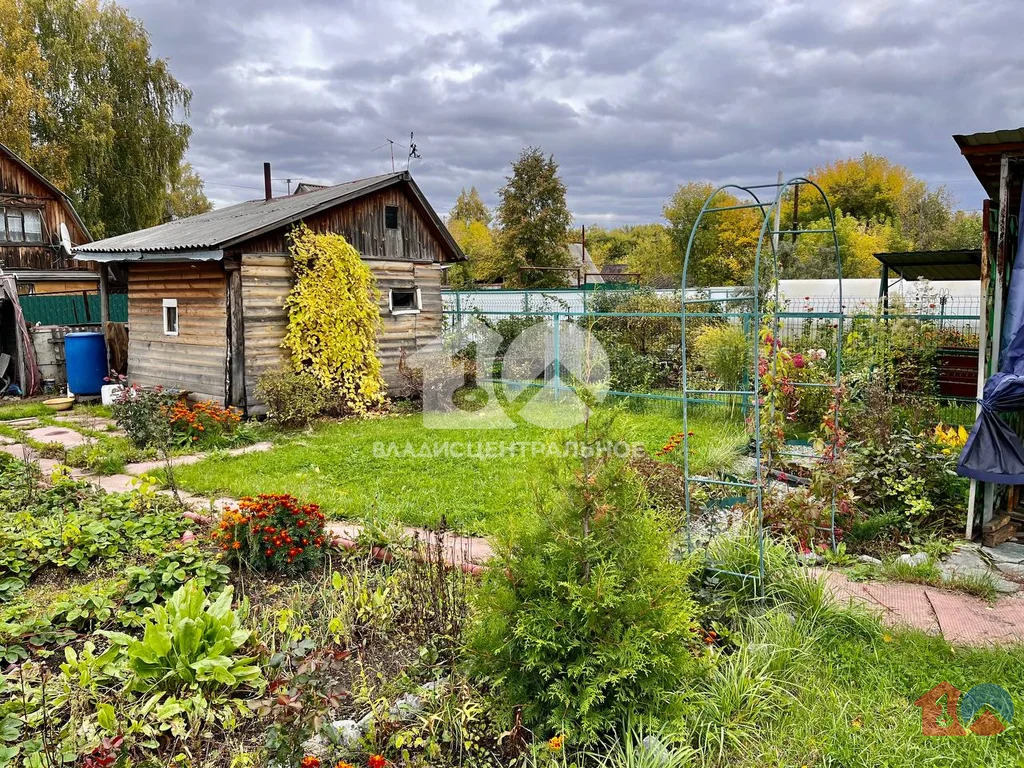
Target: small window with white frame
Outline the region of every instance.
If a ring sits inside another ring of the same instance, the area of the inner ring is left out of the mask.
[[[170,336],[179,336],[179,327],[178,304],[177,299],[163,299],[162,305],[163,307],[163,322],[164,334]]]
[[[392,315],[419,313],[421,310],[421,296],[419,288],[392,288],[389,292],[389,309]]]

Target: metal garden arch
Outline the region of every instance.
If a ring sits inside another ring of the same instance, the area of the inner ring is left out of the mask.
[[[684,492],[688,549],[693,550],[691,506],[691,483],[725,486],[741,489],[756,500],[756,530],[758,549],[758,570],[756,575],[728,571],[709,563],[708,570],[754,581],[754,594],[764,596],[764,496],[772,463],[776,457],[764,444],[762,430],[762,383],[760,371],[760,329],[768,322],[774,341],[780,338],[780,320],[786,315],[779,303],[779,236],[809,234],[831,234],[838,281],[839,310],[832,314],[836,321],[834,416],[839,417],[843,332],[842,266],[833,210],[827,196],[818,184],[804,177],[795,177],[784,182],[773,184],[746,185],[728,184],[715,189],[705,201],[693,225],[686,248],[681,281],[681,394],[683,401],[683,446]],[[705,216],[738,209],[756,209],[763,215],[755,254],[750,297],[733,297],[722,301],[723,310],[715,312],[688,312],[688,305],[709,303],[703,299],[687,299],[688,275],[698,231]],[[754,443],[754,477],[750,479],[723,479],[692,475],[690,469],[689,405],[692,396],[718,396],[722,395],[750,397]],[[687,385],[686,324],[688,315],[734,320],[739,317],[749,316],[748,328],[752,329],[750,377],[752,387],[734,391],[693,389]],[[820,195],[827,211],[828,229],[801,229],[795,220],[791,229],[781,229],[781,207],[787,191],[808,186]],[[763,255],[770,259],[772,299],[762,300],[761,270]],[[732,189],[748,197],[753,201],[717,207],[713,204],[716,197]],[[833,489],[828,533],[833,549],[836,543],[835,534],[836,496]],[[768,344],[768,361],[773,375],[778,369],[778,343]],[[729,312],[727,304],[746,300],[752,305],[749,313]],[[773,200],[762,201],[755,190],[771,190],[775,191]],[[792,382],[796,387],[832,386],[806,382]],[[834,432],[832,451],[838,451],[838,435]],[[774,416],[768,403],[770,423]]]

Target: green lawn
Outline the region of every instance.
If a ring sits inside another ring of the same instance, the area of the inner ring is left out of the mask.
[[[485,533],[501,516],[530,508],[538,494],[551,483],[550,467],[558,458],[534,454],[534,445],[560,447],[577,436],[575,432],[550,430],[517,421],[515,429],[485,430],[424,429],[422,414],[323,423],[310,434],[303,433],[281,436],[273,451],[230,458],[216,457],[174,470],[179,485],[197,492],[238,497],[260,493],[288,493],[320,504],[330,518],[361,518],[370,513],[413,525],[436,526],[444,514],[450,525],[466,532]],[[730,466],[746,440],[741,420],[728,420],[725,408],[690,417],[690,430],[694,432],[692,459],[695,472]],[[641,414],[618,408],[613,428],[614,439],[641,444],[652,454],[673,434],[682,430],[682,421],[674,407],[656,406]],[[469,455],[436,455],[438,446],[446,445]],[[479,455],[487,450],[490,442],[492,456]],[[418,455],[425,447],[432,455]]]

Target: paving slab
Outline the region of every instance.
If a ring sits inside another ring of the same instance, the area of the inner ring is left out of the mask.
[[[43,426],[26,431],[26,436],[40,443],[56,443],[66,448],[74,447],[83,444],[90,439],[73,429],[61,427]]]
[[[1024,624],[1014,624],[1009,618],[1015,615],[1015,607],[1004,607],[999,611],[983,601],[964,594],[941,591],[928,588],[926,593],[936,615],[943,637],[951,644],[981,646],[993,644],[1014,643],[1024,641]],[[1008,600],[1019,600],[1019,598],[1008,598]]]
[[[930,633],[938,634],[940,628],[934,611],[923,588],[918,585],[898,583],[873,583],[864,584],[864,588],[874,601],[886,609],[884,619],[886,623],[892,626],[904,625]]]
[[[114,474],[116,475],[98,476],[93,475],[89,477],[89,481],[100,488],[109,493],[122,493],[134,490],[137,486],[137,478],[133,476],[124,474]]]
[[[3,424],[20,429],[24,429],[30,427],[34,427],[39,425],[40,421],[38,417],[24,417],[26,418],[15,419],[2,422]]]
[[[1024,545],[1013,542],[1006,542],[994,547],[983,547],[982,552],[989,556],[995,562],[1024,563]]]
[[[29,446],[18,443],[11,443],[9,444],[0,445],[0,450],[18,459],[22,460],[31,461],[35,460],[38,456],[37,452]]]
[[[164,459],[158,459],[149,461],[132,463],[125,466],[125,471],[130,474],[144,474],[162,469],[167,465]],[[224,453],[230,456],[236,456],[251,453],[268,451],[275,446],[270,442],[260,442],[255,444],[227,450]],[[170,457],[171,467],[197,463],[209,457],[211,453],[198,453]]]

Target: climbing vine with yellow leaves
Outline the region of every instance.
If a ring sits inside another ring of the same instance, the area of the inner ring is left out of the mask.
[[[304,225],[298,225],[289,236],[295,281],[286,302],[289,318],[288,327],[282,344],[289,352],[293,370],[311,374],[323,387],[337,392],[346,410],[360,414],[383,404],[385,400],[385,385],[377,352],[378,334],[381,327],[379,304],[380,294],[373,274],[358,252],[341,234],[316,233]]]

